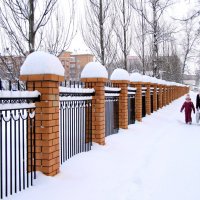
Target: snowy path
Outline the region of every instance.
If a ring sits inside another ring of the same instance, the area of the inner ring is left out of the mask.
[[[200,126],[194,124],[190,125],[184,124],[184,114],[179,112],[181,106],[185,98],[181,98],[163,109],[143,119],[144,122],[129,126],[129,130],[121,130],[119,134],[108,137],[106,141],[107,145],[102,147],[96,144],[91,152],[79,154],[62,166],[60,174],[53,178],[44,176],[40,174],[36,182],[34,187],[33,187],[8,199],[31,200],[42,200],[46,199],[51,200],[109,200],[200,200],[200,136]],[[192,93],[193,102],[195,102],[195,94]],[[194,115],[192,120],[195,121]]]

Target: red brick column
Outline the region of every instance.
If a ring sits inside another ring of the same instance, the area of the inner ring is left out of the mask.
[[[159,108],[162,108],[163,107],[162,98],[163,94],[162,93],[162,85],[159,84],[158,86],[159,90]]]
[[[163,85],[163,106],[166,106],[166,85]]]
[[[153,89],[154,87],[153,96],[153,111],[157,111],[157,84],[152,84]]]
[[[131,86],[134,87],[136,87],[137,88],[135,98],[135,118],[136,120],[141,122],[142,120],[142,83],[140,82],[131,82]]]
[[[151,106],[150,91],[150,83],[146,82],[148,83],[144,83],[146,88],[147,88],[146,93],[146,112],[149,116],[151,113]]]
[[[170,86],[170,104],[172,101],[172,88],[174,87]]]
[[[43,172],[44,174],[52,176],[58,174],[60,165],[59,142],[59,82],[64,80],[64,76],[53,75],[49,74],[43,75],[21,75],[20,79],[27,82],[28,90],[32,91],[37,89],[41,94],[40,102],[36,102],[36,129],[35,127],[36,135],[36,170]]]
[[[165,86],[166,94],[166,100],[165,105],[168,105],[169,103],[169,90],[167,85]]]
[[[172,86],[171,91],[171,93],[172,97],[171,97],[173,102],[174,98],[174,86]]]
[[[105,91],[104,87],[106,82],[107,82],[107,78],[82,78],[81,81],[84,82],[85,82],[87,88],[94,88],[95,91],[95,95],[92,100],[92,106],[93,104],[92,113],[92,141],[101,145],[105,145]]]
[[[119,99],[119,128],[128,129],[128,87],[129,81],[123,80],[112,80],[112,84],[113,82],[115,87],[115,85],[118,85],[119,88],[121,88]]]

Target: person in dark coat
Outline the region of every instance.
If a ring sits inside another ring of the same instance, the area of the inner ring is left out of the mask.
[[[192,123],[192,119],[191,115],[192,109],[195,114],[195,110],[193,102],[191,100],[190,96],[188,95],[187,94],[186,99],[181,108],[181,112],[182,112],[184,108],[185,110],[185,120],[186,124],[190,124]]]
[[[198,94],[197,93],[196,102],[196,109],[199,110],[200,108],[200,90]]]

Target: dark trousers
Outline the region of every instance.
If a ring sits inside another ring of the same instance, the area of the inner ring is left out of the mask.
[[[192,122],[191,113],[192,112],[185,112],[185,121],[186,123],[191,122]]]

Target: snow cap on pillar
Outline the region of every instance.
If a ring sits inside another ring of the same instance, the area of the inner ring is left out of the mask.
[[[46,74],[52,74],[62,76],[64,76],[64,69],[59,59],[55,56],[51,54],[44,52],[40,51],[36,51],[28,55],[22,66],[20,71],[20,75],[27,75]]]
[[[130,78],[130,82],[143,82],[143,75],[140,75],[142,74],[135,72],[137,73],[131,73]]]
[[[119,81],[117,80],[122,81],[129,81],[130,79],[129,73],[125,70],[120,68],[118,68],[114,70],[110,78],[110,80],[115,81]]]
[[[89,62],[89,63],[85,65],[84,69],[83,69],[81,74],[81,78],[106,78],[107,80],[108,76],[108,73],[106,69],[101,63],[97,62]]]

